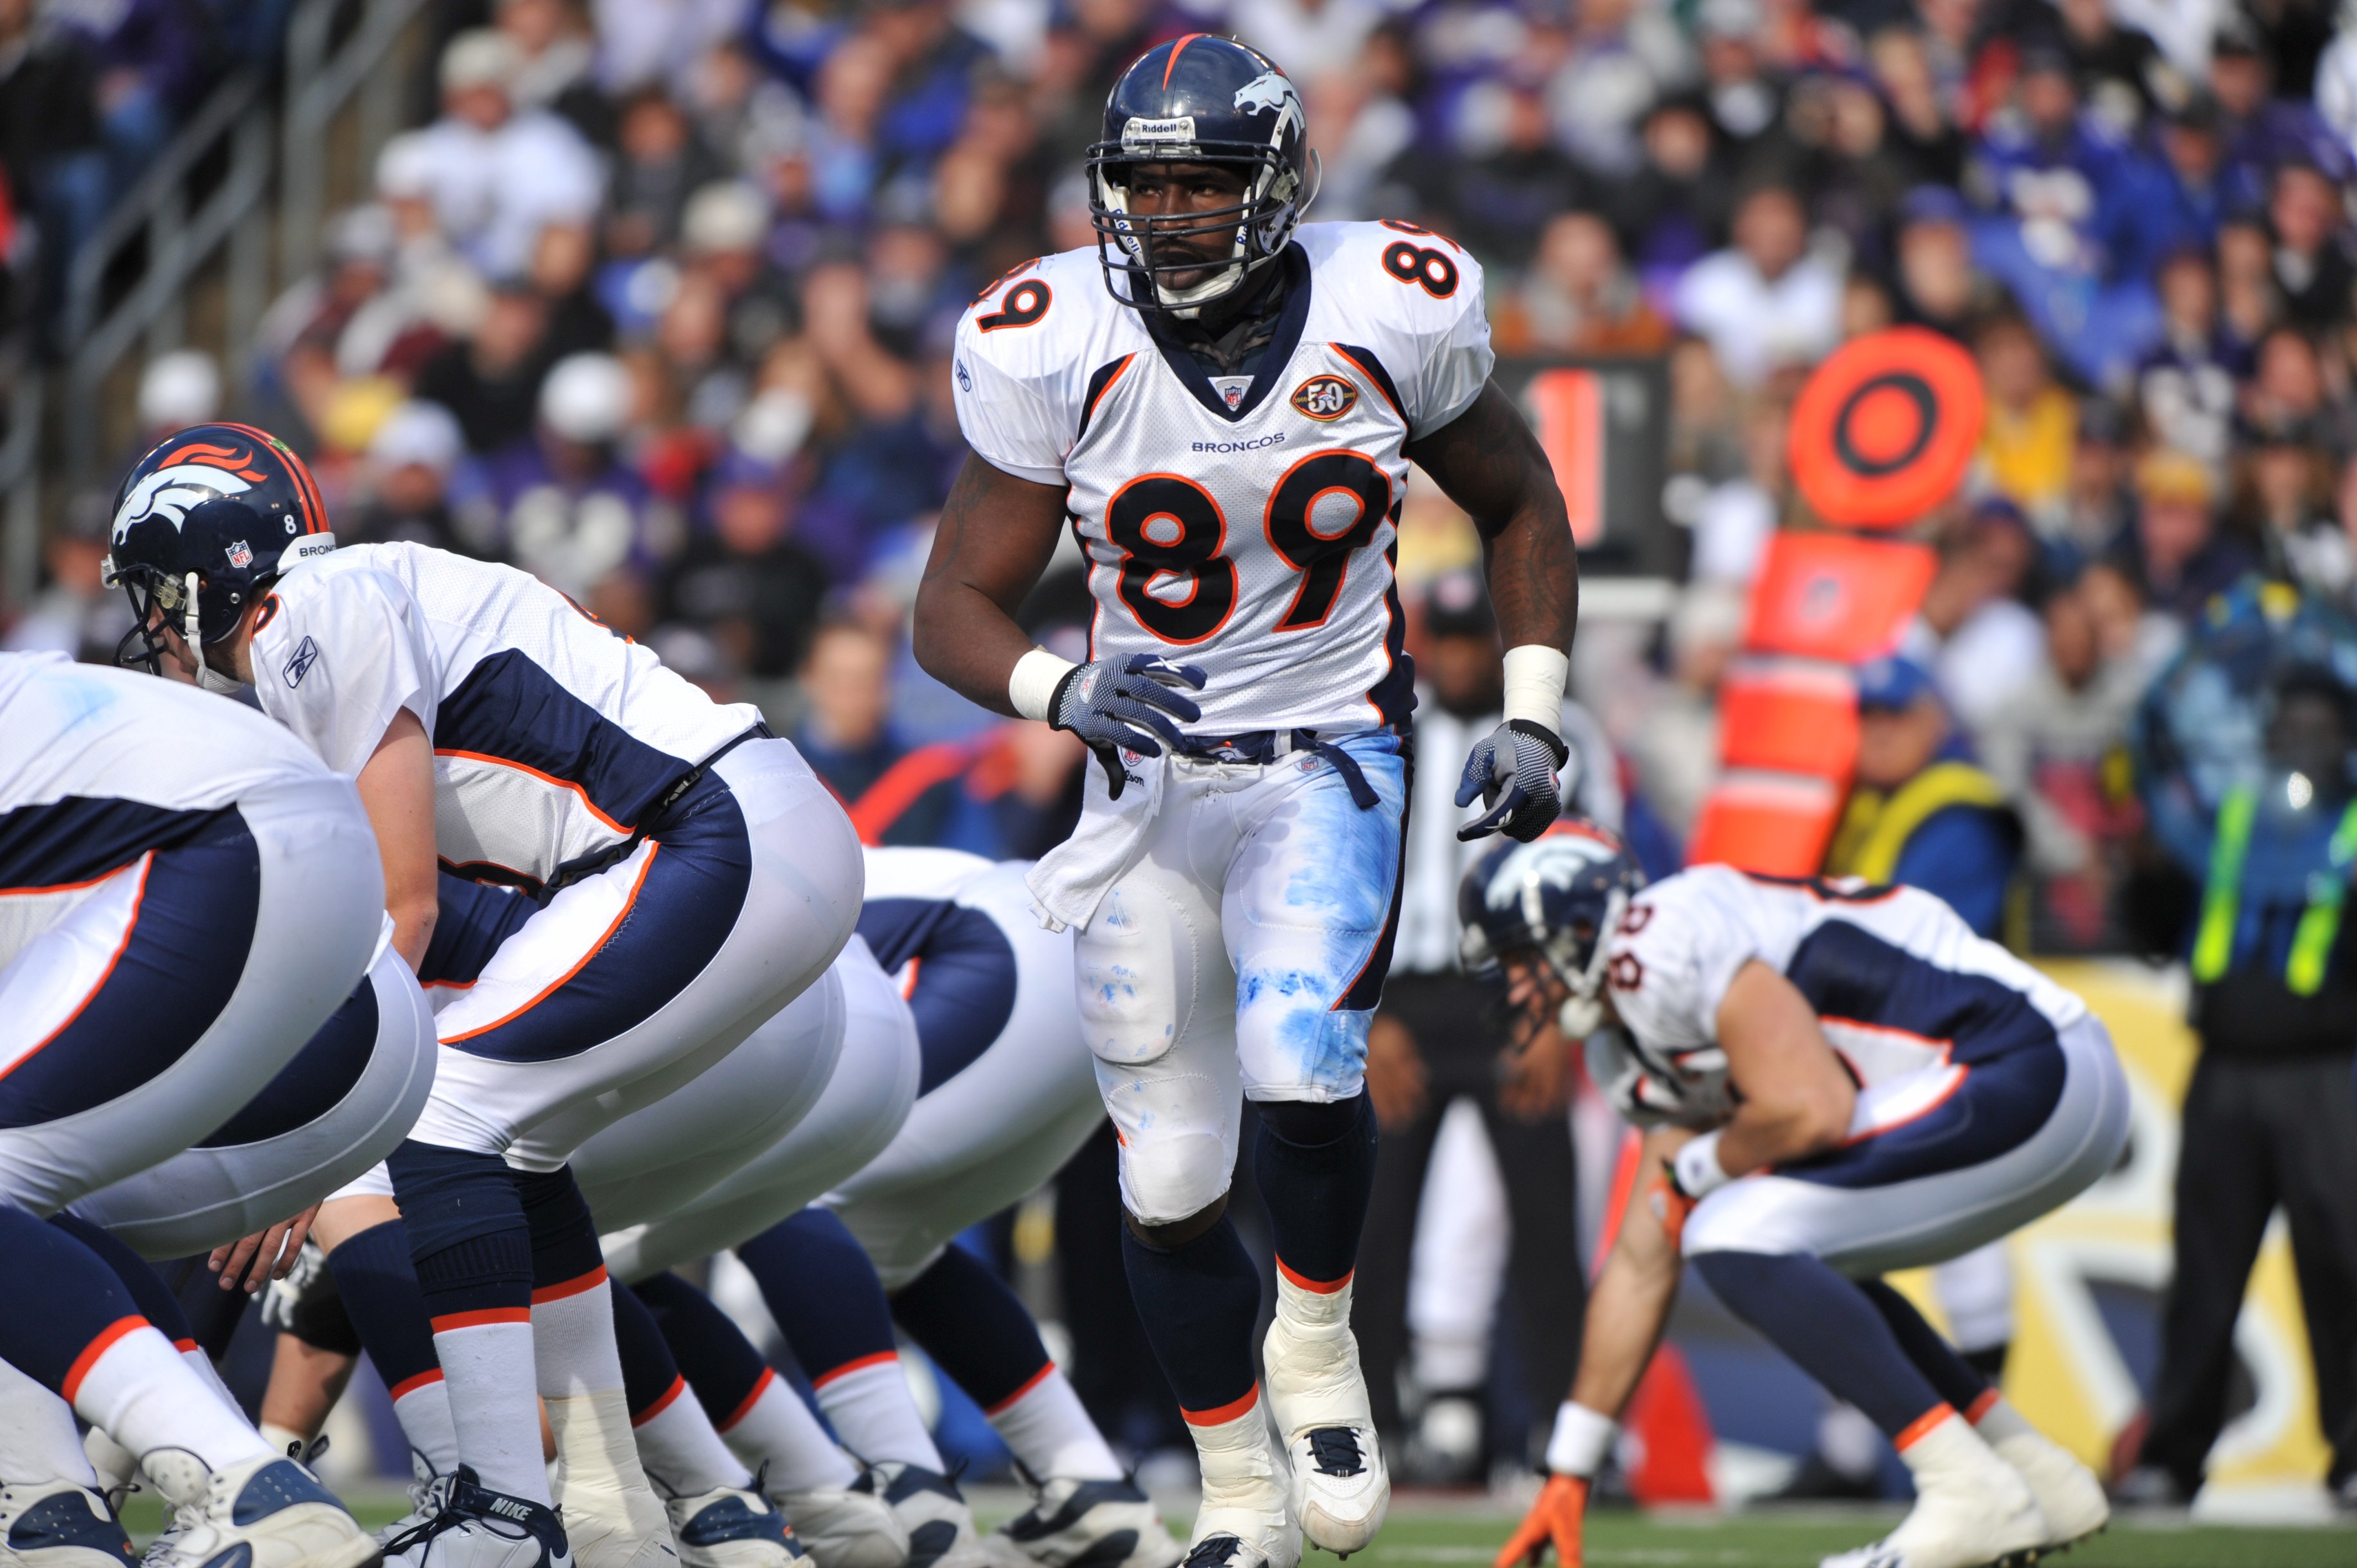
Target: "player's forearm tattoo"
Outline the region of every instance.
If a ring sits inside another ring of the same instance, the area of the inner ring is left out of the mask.
[[[1578,595],[1577,557],[1566,506],[1547,459],[1527,423],[1493,381],[1457,420],[1408,446],[1407,453],[1472,520],[1482,536],[1490,589],[1505,645],[1540,643],[1568,650],[1576,632]]]

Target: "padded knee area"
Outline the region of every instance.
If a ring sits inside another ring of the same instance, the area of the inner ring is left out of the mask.
[[[1125,1141],[1120,1151],[1120,1187],[1125,1208],[1141,1225],[1159,1227],[1185,1220],[1210,1208],[1229,1191],[1232,1161],[1222,1138],[1216,1133],[1177,1133],[1146,1142]]]

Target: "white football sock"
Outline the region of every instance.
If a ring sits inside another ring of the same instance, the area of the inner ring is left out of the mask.
[[[945,1466],[917,1410],[897,1354],[885,1353],[840,1368],[813,1381],[818,1404],[847,1449],[871,1462],[901,1462],[941,1473]]]
[[[681,1377],[652,1408],[633,1419],[633,1432],[643,1469],[672,1496],[696,1496],[723,1487],[750,1489],[754,1477],[718,1435],[695,1395]]]
[[[601,1266],[582,1278],[535,1292],[532,1315],[538,1388],[563,1465],[565,1487],[608,1492],[651,1491],[632,1437],[606,1270]]]
[[[797,1392],[772,1370],[765,1369],[756,1390],[720,1429],[725,1443],[748,1466],[757,1470],[768,1466],[764,1484],[779,1492],[848,1487],[859,1478],[859,1466],[826,1433]]]
[[[529,1310],[495,1309],[450,1315],[435,1320],[434,1338],[460,1460],[473,1468],[486,1488],[548,1506],[554,1502],[543,1460],[534,1358],[533,1327]]]
[[[164,1336],[143,1318],[130,1316],[108,1326],[79,1355],[69,1372],[64,1391],[77,1413],[144,1458],[158,1449],[179,1448],[215,1470],[268,1453],[267,1445],[242,1416],[225,1407]]]
[[[405,1380],[390,1391],[395,1416],[412,1450],[422,1456],[436,1476],[452,1473],[459,1460],[459,1446],[447,1389],[443,1372],[437,1368]]]
[[[72,1410],[57,1394],[5,1361],[0,1359],[0,1477],[13,1487],[38,1486],[54,1480],[70,1481],[97,1491],[101,1484],[77,1431]]]
[[[1071,1478],[1087,1480],[1121,1478],[1124,1472],[1063,1373],[1051,1363],[1015,1395],[985,1413],[1016,1458],[1038,1479]]]

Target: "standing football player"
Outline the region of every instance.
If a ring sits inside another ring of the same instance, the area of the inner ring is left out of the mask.
[[[2102,1528],[2109,1510],[2097,1478],[2026,1422],[1879,1274],[1945,1262],[1998,1239],[2073,1197],[2113,1167],[2128,1134],[2128,1090],[2104,1026],[2078,998],[1983,938],[1938,898],[1913,888],[1757,877],[1720,865],[1689,869],[1650,887],[1617,840],[1587,824],[1566,823],[1534,844],[1496,846],[1465,875],[1459,897],[1468,971],[1503,974],[1534,1049],[1585,1038],[1590,1074],[1628,1118],[1649,1130],[1635,1190],[1590,1297],[1577,1378],[1545,1453],[1549,1479],[1496,1568],[1534,1562],[1553,1544],[1564,1568],[1577,1568],[1587,1490],[1664,1326],[1687,1260],[1722,1301],[1835,1395],[1866,1412],[1893,1443],[1915,1480],[1916,1505],[1886,1541],[1827,1559],[1824,1568],[1973,1568],[2029,1562]]]
[[[1080,827],[1028,879],[1040,909],[1075,929],[1078,1004],[1104,1101],[1120,1133],[1125,1260],[1143,1320],[1194,1433],[1205,1487],[1189,1560],[1198,1568],[1291,1568],[1303,1541],[1344,1553],[1369,1544],[1390,1495],[1349,1325],[1351,1277],[1375,1157],[1361,1069],[1395,917],[1413,678],[1390,562],[1410,461],[1420,464],[1480,528],[1506,654],[1505,722],[1473,749],[1458,798],[1486,809],[1463,832],[1534,837],[1558,812],[1559,720],[1577,611],[1577,565],[1564,503],[1529,425],[1494,385],[1480,266],[1452,242],[1406,223],[1302,224],[1318,181],[1296,87],[1263,55],[1199,33],[1152,48],[1115,83],[1087,168],[1097,246],[1032,262],[993,285],[959,325],[952,373],[969,456],[943,511],[914,616],[921,665],[978,703],[1072,731],[1096,754]],[[1255,1171],[1271,1212],[1281,1281],[1265,1357],[1271,1409],[1290,1454],[1291,1496],[1265,1433],[1251,1341],[1260,1283],[1225,1210],[1243,1097],[1261,1106]],[[1085,551],[1097,611],[1085,665],[1033,647],[1014,618],[1070,519]]]

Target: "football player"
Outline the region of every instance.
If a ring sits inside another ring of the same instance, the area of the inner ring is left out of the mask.
[[[242,1115],[355,990],[382,929],[383,885],[361,800],[289,735],[253,714],[125,675],[44,656],[0,655],[0,1241],[12,1286],[0,1300],[0,1538],[125,1560],[132,1549],[96,1486],[73,1421],[77,1413],[136,1458],[177,1512],[177,1531],[159,1557],[168,1566],[241,1559],[262,1568],[360,1568],[377,1547],[310,1474],[273,1449],[143,1311],[125,1277],[145,1271],[134,1258],[120,1273],[85,1222],[44,1224],[43,1218],[175,1158]]]
[[[957,1234],[1036,1190],[1068,1162],[1103,1115],[1071,1002],[1071,938],[1043,930],[1028,911],[1027,863],[997,864],[948,850],[871,849],[860,936],[898,980],[915,1024],[921,1069],[916,1101],[890,1145],[809,1209],[738,1246],[835,1431],[853,1451],[885,1463],[886,1495],[942,1467],[896,1360],[895,1323],[984,1409],[1037,1491],[1035,1506],[982,1543],[998,1561],[1055,1568],[1082,1561],[1106,1568],[1168,1568],[1179,1555],[1146,1496],[1130,1481],[1046,1349],[1026,1308],[996,1274],[951,1242]],[[758,1395],[765,1369],[750,1352],[730,1347],[710,1308],[679,1299],[690,1287],[667,1273],[640,1283],[707,1410],[736,1412]],[[797,1423],[763,1445],[733,1422],[728,1433],[752,1463],[780,1473],[827,1465]],[[876,1050],[856,1024],[845,1042],[846,1055]],[[904,1509],[922,1561],[925,1520]],[[839,1460],[835,1485],[851,1484]]]
[[[1029,878],[1041,911],[1075,930],[1078,1004],[1104,1101],[1119,1131],[1126,1264],[1144,1323],[1196,1438],[1205,1492],[1193,1533],[1197,1568],[1289,1568],[1308,1541],[1346,1553],[1373,1539],[1390,1495],[1349,1325],[1351,1276],[1374,1165],[1375,1129],[1361,1071],[1395,919],[1413,678],[1390,559],[1410,461],[1423,467],[1480,529],[1505,652],[1504,722],[1472,748],[1457,800],[1485,808],[1461,832],[1534,837],[1559,811],[1560,717],[1577,607],[1576,560],[1563,500],[1528,423],[1494,385],[1480,266],[1451,241],[1405,223],[1303,224],[1318,180],[1298,91],[1271,60],[1241,44],[1196,33],[1150,49],[1114,85],[1087,169],[1097,245],[1029,263],[994,284],[959,324],[951,370],[969,456],[943,510],[914,616],[915,654],[926,669],[978,703],[1073,731],[1095,754],[1080,827]],[[1224,1210],[1244,1097],[1262,1107],[1254,1165],[1271,1213],[1281,1281],[1265,1349],[1271,1411],[1291,1463],[1270,1453],[1251,1340],[1260,1282]],[[1097,608],[1087,664],[1032,646],[1014,618],[1070,520],[1085,553]]]
[[[1687,870],[1650,887],[1616,840],[1587,824],[1566,824],[1531,845],[1499,845],[1465,875],[1460,893],[1467,968],[1502,975],[1534,1049],[1584,1037],[1592,1077],[1646,1133],[1638,1185],[1590,1298],[1577,1379],[1547,1448],[1545,1488],[1496,1563],[1512,1568],[1554,1545],[1566,1568],[1577,1564],[1587,1489],[1664,1325],[1686,1260],[1726,1304],[1831,1391],[1876,1421],[1914,1476],[1915,1507],[1884,1541],[1825,1560],[1827,1568],[1967,1568],[2028,1561],[2101,1528],[2109,1511],[2096,1477],[2037,1432],[1879,1275],[1946,1261],[1996,1240],[2069,1200],[2113,1167],[2128,1133],[2128,1090],[2104,1029],[2078,998],[1972,931],[1943,901],[1913,888],[1765,878],[1715,865]]]
[[[462,1462],[435,1519],[396,1544],[411,1568],[555,1568],[570,1551],[594,1568],[656,1563],[673,1552],[668,1524],[630,1444],[608,1288],[592,1219],[565,1162],[598,1128],[690,1080],[825,971],[856,918],[861,872],[849,822],[789,743],[770,737],[752,707],[720,705],[525,573],[403,542],[337,550],[316,488],[298,458],[262,430],[221,424],[180,431],[141,459],[118,493],[107,570],[135,611],[123,658],[218,691],[253,684],[261,706],[358,789],[374,827],[396,950],[417,966],[436,935],[439,867],[515,887],[532,911],[497,941],[473,986],[438,1009],[436,1081],[420,1122],[387,1162],[434,1329]],[[544,1402],[564,1459],[565,1516],[560,1523],[540,1455]]]

